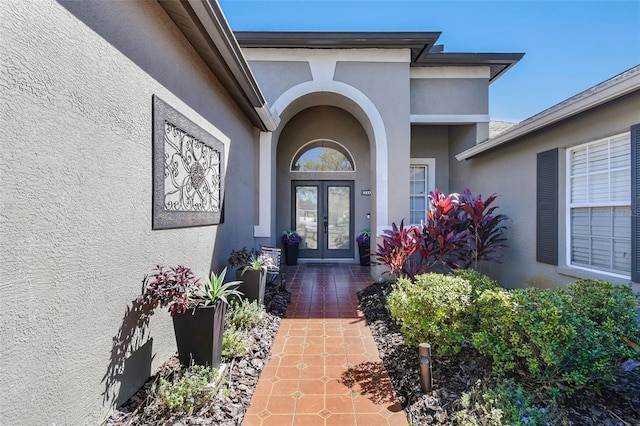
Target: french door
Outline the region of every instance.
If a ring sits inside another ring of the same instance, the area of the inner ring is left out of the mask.
[[[350,258],[354,257],[353,192],[353,181],[292,181],[292,225],[304,239],[299,248],[299,257],[304,258],[328,259],[337,258]]]

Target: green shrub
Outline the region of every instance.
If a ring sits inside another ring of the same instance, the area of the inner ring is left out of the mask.
[[[255,344],[254,339],[250,336],[249,331],[260,323],[265,315],[265,310],[263,306],[259,305],[257,301],[249,302],[245,300],[234,299],[231,303],[225,318],[225,332],[223,336],[222,349],[222,358],[225,360],[230,360],[245,354],[249,352],[253,349]]]
[[[514,425],[545,426],[555,423],[554,413],[556,407],[541,407],[535,404],[533,396],[512,380],[504,380],[494,385],[479,382],[475,384],[469,392],[464,392],[460,402],[460,409],[452,414],[452,419],[458,424],[468,426],[493,426]]]
[[[626,286],[613,284],[600,280],[591,280],[583,279],[567,286],[567,292],[573,299],[576,314],[591,320],[599,329],[607,347],[615,354],[621,357],[635,357],[640,355],[623,342],[621,337],[625,336],[636,342],[640,341],[640,327],[638,321],[638,303],[640,299],[640,294],[634,294],[631,288]]]
[[[196,365],[194,365],[185,370],[183,374],[172,381],[162,378],[157,387],[156,391],[162,401],[169,410],[174,411],[182,411],[189,412],[192,408],[201,406],[210,398],[214,395],[217,386],[209,386],[209,384],[221,381],[223,378],[219,376],[217,369]]]
[[[593,285],[579,284],[571,290],[543,290],[534,288],[510,291],[485,291],[478,300],[477,306],[480,317],[480,327],[473,337],[473,344],[482,353],[492,358],[494,370],[500,374],[521,373],[546,388],[553,398],[571,394],[583,386],[598,387],[612,380],[614,364],[620,352],[620,327],[614,318],[607,318],[597,306],[610,306],[606,291],[617,294],[617,290],[609,289],[601,283],[595,286],[602,291],[593,291],[593,297],[586,291]],[[592,319],[596,313],[601,314],[602,324]],[[597,302],[594,297],[603,297],[608,300]]]
[[[251,351],[254,345],[253,339],[249,336],[247,332],[243,330],[238,330],[232,327],[228,327],[223,335],[222,348],[222,358],[225,360],[229,360],[243,355]]]
[[[400,326],[407,345],[417,345],[422,342],[430,343],[437,354],[455,354],[461,349],[462,345],[470,341],[475,324],[479,321],[475,314],[474,301],[481,291],[487,288],[497,288],[496,283],[474,271],[459,271],[454,275],[447,275],[432,273],[417,276],[413,283],[408,279],[399,279],[387,301],[387,305],[393,318]]]
[[[264,318],[265,312],[264,307],[259,305],[257,301],[249,302],[245,299],[240,300],[234,299],[231,303],[226,315],[226,326],[229,328],[233,328],[236,330],[249,330],[255,327]]]

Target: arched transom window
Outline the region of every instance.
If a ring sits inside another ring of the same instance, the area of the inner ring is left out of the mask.
[[[337,142],[329,140],[315,140],[306,144],[298,150],[293,159],[291,165],[291,171],[298,172],[305,172],[309,171],[318,172],[355,171],[355,166],[352,156],[346,148]]]

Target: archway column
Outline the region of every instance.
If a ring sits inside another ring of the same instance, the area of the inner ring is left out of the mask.
[[[272,155],[273,132],[260,132],[259,139],[259,180],[258,185],[259,189],[258,196],[258,223],[254,228],[254,237],[259,238],[270,238],[272,231],[272,212],[273,188],[272,183],[273,169],[275,162]]]

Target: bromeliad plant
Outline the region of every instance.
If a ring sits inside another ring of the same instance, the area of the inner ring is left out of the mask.
[[[212,272],[210,276],[210,280],[202,285],[201,287],[197,287],[188,298],[199,306],[213,306],[219,303],[229,304],[229,300],[234,297],[241,297],[242,293],[235,288],[242,282],[238,281],[233,281],[224,283],[225,276],[228,268],[224,268],[222,272],[218,275]]]
[[[242,270],[242,274],[249,270],[263,271],[275,266],[274,262],[273,257],[267,254],[258,252],[250,256],[247,262],[244,266]]]
[[[430,208],[427,212],[427,221],[419,226],[405,227],[402,220],[399,227],[393,222],[391,230],[385,231],[375,255],[378,261],[389,267],[391,274],[404,275],[414,280],[416,275],[429,271],[437,264],[453,269],[473,267],[477,268],[480,261],[499,261],[500,249],[506,246],[503,223],[508,216],[493,214],[497,206],[490,206],[497,196],[495,194],[483,201],[481,195],[475,196],[466,187],[462,195],[454,194],[446,195],[437,189],[429,195]]]

